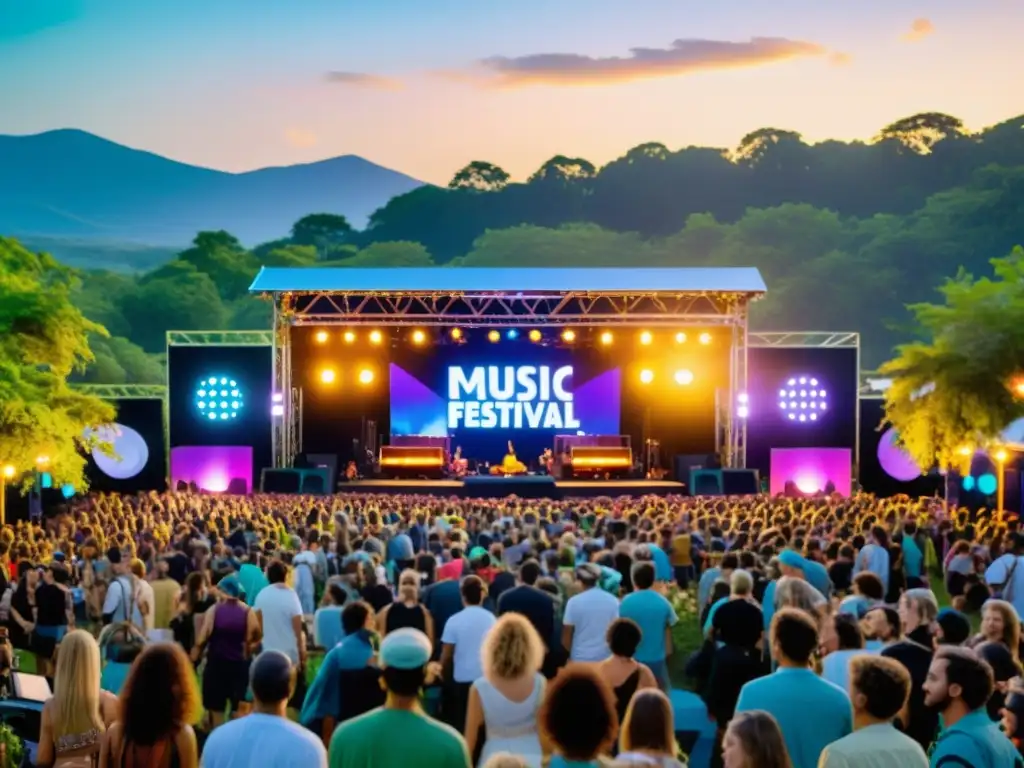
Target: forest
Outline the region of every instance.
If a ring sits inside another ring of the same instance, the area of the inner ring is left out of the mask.
[[[479,160],[456,172],[447,188],[425,186],[393,199],[373,214],[365,230],[355,230],[339,215],[311,211],[281,239],[246,250],[229,232],[199,232],[190,246],[159,267],[137,276],[101,270],[82,270],[72,298],[88,319],[104,326],[111,336],[94,338],[95,362],[78,380],[107,383],[147,383],[163,381],[162,354],[166,330],[268,329],[270,304],[246,293],[260,265],[407,266],[757,266],[768,284],[768,297],[754,305],[751,325],[760,330],[861,332],[864,369],[872,369],[892,356],[895,345],[915,339],[917,329],[908,305],[936,300],[938,288],[962,271],[979,276],[991,273],[990,259],[1004,256],[1024,240],[1024,115],[974,133],[955,117],[934,113],[907,117],[884,127],[872,141],[806,143],[799,133],[766,128],[747,135],[734,150],[688,147],[674,152],[661,143],[642,144],[599,169],[583,158],[554,156],[523,183],[512,183],[501,167]],[[8,238],[0,246],[9,250],[22,247]]]

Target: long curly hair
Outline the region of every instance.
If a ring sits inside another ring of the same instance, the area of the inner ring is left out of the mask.
[[[509,613],[500,617],[486,635],[482,648],[482,659],[486,677],[507,680],[514,680],[537,672],[543,663],[545,650],[542,640],[531,623],[520,614]]]
[[[151,746],[171,737],[184,726],[198,723],[201,713],[201,699],[192,665],[182,649],[174,643],[159,643],[148,646],[133,663],[120,697],[124,745]]]

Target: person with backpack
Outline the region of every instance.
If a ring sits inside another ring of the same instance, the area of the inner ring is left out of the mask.
[[[103,625],[121,622],[129,622],[139,629],[144,630],[144,621],[139,598],[137,582],[123,559],[122,551],[117,547],[112,547],[106,552],[111,572],[111,579],[107,589],[102,608]]]
[[[985,572],[985,581],[994,597],[1005,600],[1013,605],[1019,615],[1024,615],[1024,570],[1021,566],[1021,561],[1024,556],[1024,534],[1018,533],[1012,533],[1008,538],[1007,551],[990,565]]]

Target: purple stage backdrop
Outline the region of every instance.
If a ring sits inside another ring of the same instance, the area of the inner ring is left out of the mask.
[[[831,482],[836,492],[844,496],[849,496],[851,491],[852,463],[852,450],[844,448],[772,448],[770,458],[770,491],[771,495],[784,494],[786,483],[793,482],[802,493],[811,494],[823,492],[827,484]]]
[[[252,491],[253,465],[253,449],[248,446],[180,446],[171,449],[170,465],[171,469],[171,488],[175,487],[178,482],[195,483],[201,491],[214,492],[226,492],[233,481],[236,485],[244,481],[246,493]]]

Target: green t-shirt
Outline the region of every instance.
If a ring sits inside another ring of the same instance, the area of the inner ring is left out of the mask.
[[[423,714],[397,709],[377,709],[340,725],[332,736],[329,752],[329,768],[472,768],[465,740],[454,729]]]

